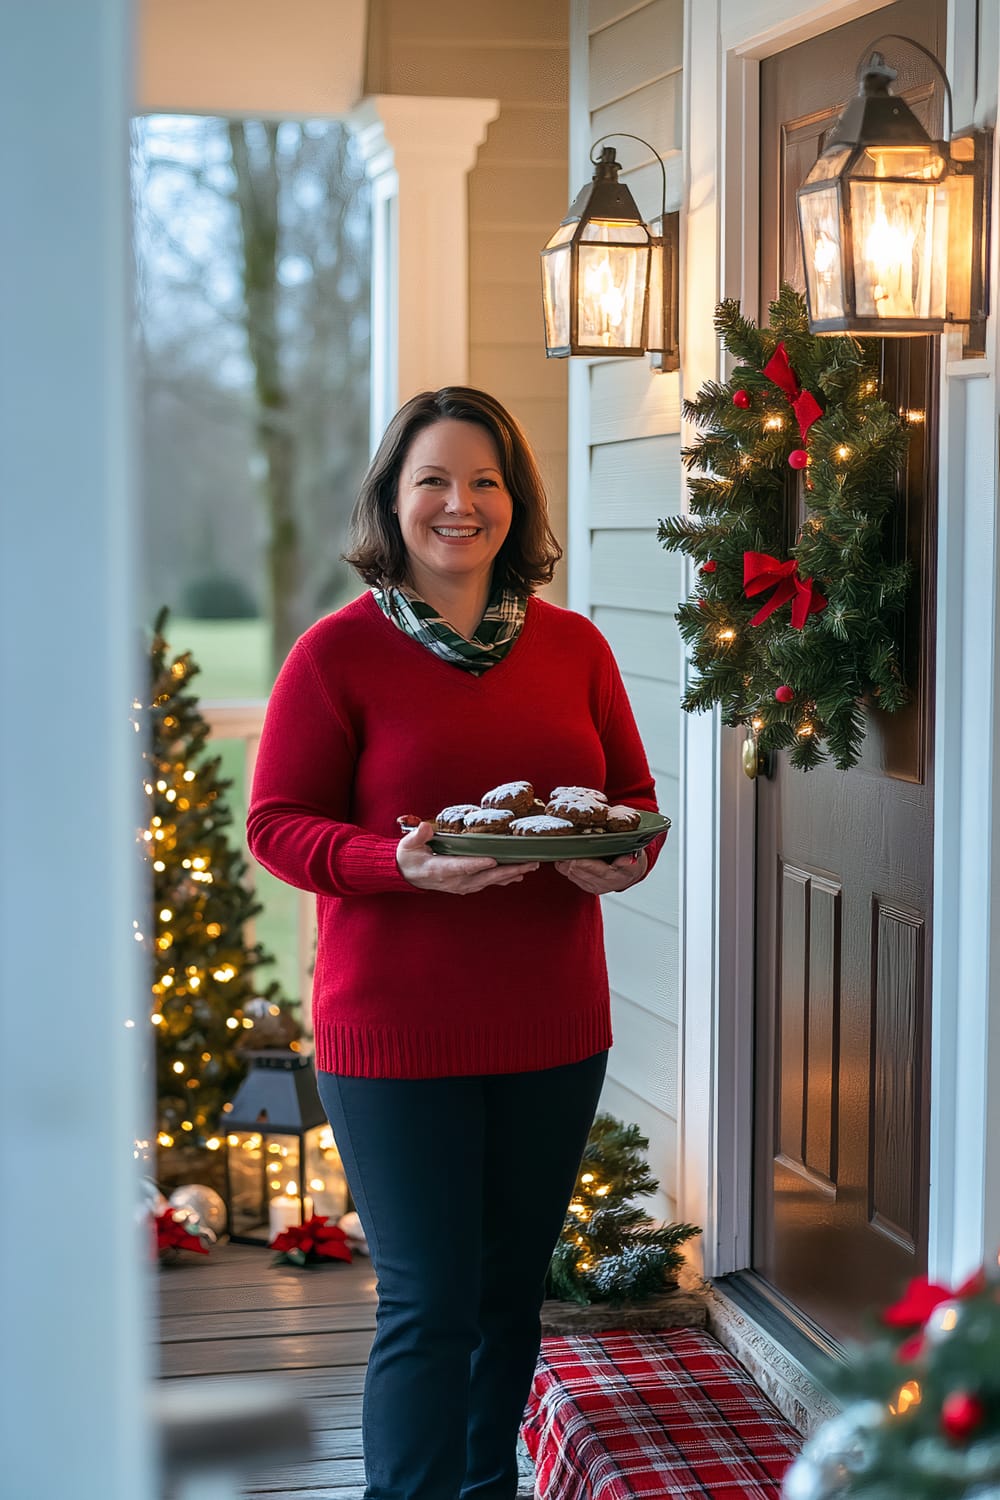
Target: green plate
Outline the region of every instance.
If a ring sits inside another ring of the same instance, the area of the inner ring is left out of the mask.
[[[501,863],[549,862],[578,858],[597,858],[612,857],[637,851],[670,828],[671,820],[661,814],[642,811],[639,828],[631,832],[602,834],[525,836],[466,833],[438,833],[429,842],[429,847],[436,853],[455,856],[489,856]]]

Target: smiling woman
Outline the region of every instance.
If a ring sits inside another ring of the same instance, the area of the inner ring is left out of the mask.
[[[547,794],[560,785],[600,789],[610,802],[653,813],[654,785],[611,649],[589,620],[533,597],[560,557],[535,459],[519,426],[495,398],[470,388],[451,387],[413,397],[391,421],[359,494],[348,558],[372,592],[316,624],[295,646],[274,688],[261,740],[249,819],[251,850],[274,875],[318,895],[319,937],[313,1004],[319,1086],[369,1243],[380,1289],[378,1331],[369,1364],[364,1418],[367,1495],[514,1494],[515,1441],[535,1363],[546,1269],[566,1211],[603,1080],[610,1040],[610,1001],[598,895],[627,890],[652,868],[663,834],[637,855],[536,860],[526,838],[511,864],[484,853],[437,853],[433,814],[458,800],[473,805],[516,775]],[[432,1197],[412,1163],[442,1162]],[[530,1182],[505,1170],[517,1153],[533,1153]],[[421,817],[400,838],[396,819],[412,807]]]
[[[513,502],[504,478],[496,445],[486,429],[466,421],[444,420],[422,430],[410,445],[399,480],[394,510],[409,559],[409,578],[416,592],[445,615],[462,635],[471,638],[484,613],[489,595],[493,564],[512,526]]]

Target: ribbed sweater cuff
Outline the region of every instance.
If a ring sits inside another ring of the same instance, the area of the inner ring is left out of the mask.
[[[399,870],[396,861],[397,841],[372,834],[362,833],[348,842],[339,853],[338,864],[339,884],[354,894],[366,895],[387,892],[410,891],[417,893],[417,888],[408,882]]]

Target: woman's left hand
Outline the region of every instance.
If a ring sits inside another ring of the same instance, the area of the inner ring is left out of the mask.
[[[636,854],[622,855],[610,862],[600,859],[586,858],[554,862],[556,870],[586,892],[598,895],[626,890],[644,878],[647,872],[648,863],[645,851],[641,850]]]

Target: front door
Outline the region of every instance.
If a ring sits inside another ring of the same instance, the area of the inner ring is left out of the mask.
[[[792,771],[779,756],[772,777],[757,782],[757,965],[753,1265],[775,1298],[837,1337],[858,1332],[862,1311],[894,1299],[904,1281],[925,1265],[928,1195],[930,929],[933,826],[932,747],[937,354],[935,340],[906,338],[880,341],[881,394],[909,418],[913,429],[908,464],[900,479],[895,546],[914,564],[914,583],[905,628],[905,658],[913,702],[898,716],[869,713],[865,757],[855,770]],[[885,32],[903,33],[944,55],[946,0],[903,0],[765,60],[761,72],[761,307],[764,311],[782,279],[803,288],[794,195],[848,97],[856,91],[855,66],[866,45]],[[882,46],[900,75],[896,85],[934,136],[941,134],[941,114],[931,66],[914,48],[888,40]]]

